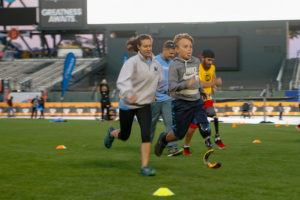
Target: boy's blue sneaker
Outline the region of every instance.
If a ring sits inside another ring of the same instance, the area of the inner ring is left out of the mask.
[[[114,140],[114,137],[109,134],[114,130],[116,130],[112,127],[111,126],[108,130],[107,136],[105,137],[104,144],[106,148],[110,148],[111,147]]]
[[[140,170],[140,174],[146,176],[155,176],[155,172],[156,174],[155,170],[150,168],[151,167],[146,166],[144,167]]]

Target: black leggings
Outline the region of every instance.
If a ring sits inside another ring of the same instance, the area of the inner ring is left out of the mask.
[[[151,141],[150,136],[151,120],[151,112],[150,105],[143,106],[145,107],[129,110],[124,110],[120,109],[120,128],[119,139],[124,140],[124,141],[128,139],[130,135],[133,121],[136,114],[137,118],[141,131],[142,142],[149,142]]]
[[[101,103],[103,104],[101,104],[102,118],[100,119],[104,120],[105,118],[105,112],[106,114],[106,119],[109,120],[110,120],[110,113],[109,115],[110,109],[110,104]]]

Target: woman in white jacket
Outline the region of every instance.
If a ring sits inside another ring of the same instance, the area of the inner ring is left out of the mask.
[[[120,129],[109,128],[108,133],[105,139],[104,143],[107,148],[110,148],[115,138],[125,141],[129,138],[134,117],[136,116],[141,129],[142,144],[141,145],[141,174],[147,176],[151,176],[155,175],[155,171],[148,166],[151,149],[151,140],[150,136],[151,120],[151,111],[150,104],[154,101],[156,92],[158,86],[163,80],[162,68],[152,53],[152,37],[149,35],[143,34],[136,37],[136,42],[138,50],[137,55],[131,57],[125,62],[120,72],[117,82],[117,86],[120,91],[120,100],[119,104],[120,116]]]

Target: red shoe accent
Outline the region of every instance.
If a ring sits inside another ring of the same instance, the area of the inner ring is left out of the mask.
[[[189,147],[184,147],[184,151],[183,154],[186,155],[192,155],[192,154],[189,149]]]
[[[192,123],[191,122],[189,127],[194,129],[198,128],[198,125]]]
[[[223,143],[221,140],[217,140],[215,143],[218,145],[219,149],[223,149],[226,148],[226,145],[224,144]]]

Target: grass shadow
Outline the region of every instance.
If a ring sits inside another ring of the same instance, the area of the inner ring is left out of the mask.
[[[68,162],[67,166],[78,168],[93,168],[112,169],[116,169],[120,170],[120,169],[124,170],[133,171],[138,167],[136,163],[125,160],[121,160],[105,159],[106,160],[103,159],[99,160],[89,160]]]

